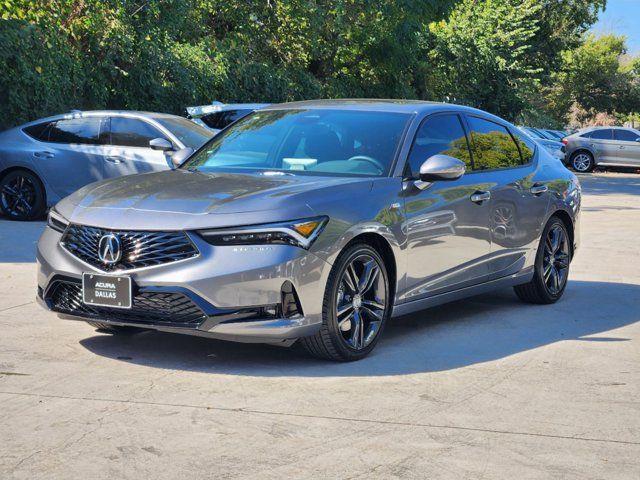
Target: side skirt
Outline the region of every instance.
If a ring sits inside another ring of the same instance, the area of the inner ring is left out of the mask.
[[[529,268],[522,272],[506,277],[490,281],[477,285],[456,290],[425,298],[412,301],[398,305],[394,305],[391,316],[395,317],[408,314],[428,308],[477,295],[490,291],[527,283],[533,278],[533,268]]]

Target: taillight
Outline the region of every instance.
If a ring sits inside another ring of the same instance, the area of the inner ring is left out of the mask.
[[[565,145],[567,145],[569,141],[568,140],[567,138],[564,138],[560,141]]]

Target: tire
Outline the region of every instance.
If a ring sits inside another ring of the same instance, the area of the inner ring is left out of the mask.
[[[330,273],[324,295],[322,316],[323,320],[320,330],[313,336],[300,339],[300,343],[310,354],[319,358],[342,362],[358,360],[366,356],[373,350],[382,334],[391,310],[392,302],[387,271],[383,260],[377,251],[367,244],[359,243],[349,247],[340,254]],[[350,281],[355,277],[357,282]],[[342,312],[338,312],[339,304]]]
[[[595,163],[593,155],[590,152],[583,150],[574,153],[571,158],[571,166],[576,172],[585,173],[591,172],[595,168]]]
[[[514,291],[521,300],[527,303],[540,304],[553,304],[561,298],[566,288],[571,260],[571,252],[570,237],[564,223],[558,217],[553,216],[546,225],[542,235],[536,256],[534,274],[532,280],[526,284],[515,286]],[[562,234],[556,249],[552,238],[555,233]],[[554,283],[553,275],[557,274],[558,284]]]
[[[86,321],[86,323],[95,328],[99,331],[104,332],[115,334],[124,333],[133,333],[139,331],[139,329],[132,327],[113,325],[105,323],[93,321]]]
[[[0,182],[0,209],[4,215],[10,219],[23,221],[36,219],[42,217],[46,209],[46,195],[44,187],[39,178],[34,174],[26,170],[15,170],[4,176]]]

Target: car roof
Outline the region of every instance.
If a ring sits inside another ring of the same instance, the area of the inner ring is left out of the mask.
[[[66,119],[91,117],[96,116],[106,116],[110,115],[115,116],[144,117],[157,119],[158,118],[176,118],[187,119],[176,115],[166,113],[130,110],[91,110],[85,111],[77,110],[73,110],[70,112],[64,113],[42,118],[23,124],[20,128],[44,122]]]
[[[471,107],[449,103],[417,100],[405,99],[322,99],[320,100],[312,100],[275,104],[265,108],[262,110],[305,109],[341,109],[365,111],[391,112],[412,114],[442,111],[456,111],[480,114],[494,118],[503,122],[505,121],[487,112]]]

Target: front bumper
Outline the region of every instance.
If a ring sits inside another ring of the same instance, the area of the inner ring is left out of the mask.
[[[78,259],[59,245],[61,234],[47,227],[38,244],[37,254],[38,270],[38,300],[45,308],[57,312],[61,318],[97,321],[114,325],[131,326],[252,343],[290,343],[298,338],[314,334],[320,327],[322,320],[322,302],[324,290],[331,265],[310,252],[294,246],[282,245],[247,247],[214,247],[195,235],[189,235],[199,252],[197,257],[156,266],[117,272],[131,277],[135,288],[133,309],[94,308],[84,305],[81,300],[81,280],[83,272],[104,273]],[[298,308],[291,308],[292,301]]]

